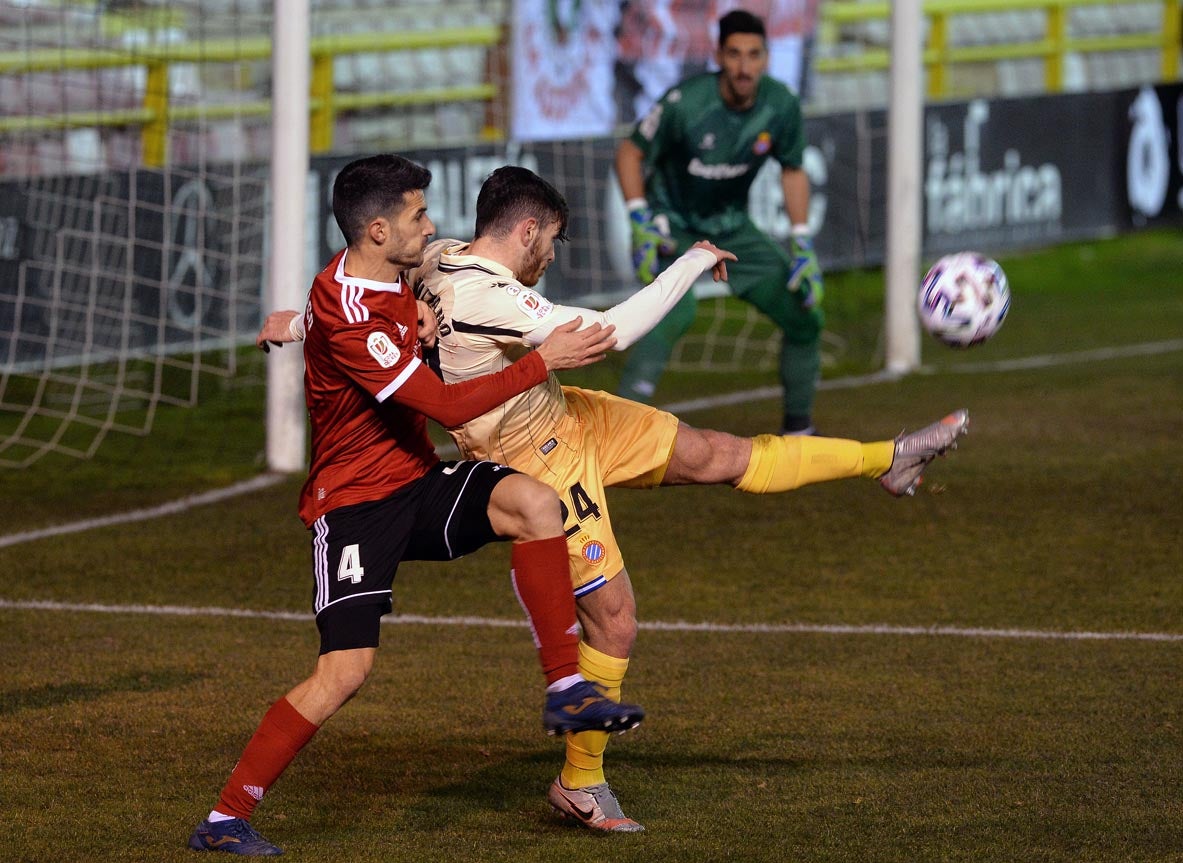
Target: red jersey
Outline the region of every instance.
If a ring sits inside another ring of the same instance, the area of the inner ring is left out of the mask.
[[[324,513],[342,506],[381,499],[422,476],[439,461],[426,430],[427,416],[448,427],[466,422],[546,379],[546,365],[534,351],[502,372],[447,386],[421,361],[421,348],[417,338],[418,312],[414,294],[403,280],[391,284],[346,275],[346,251],[342,251],[315,277],[305,312],[305,394],[311,425],[311,467],[300,497],[299,515],[308,527]]]

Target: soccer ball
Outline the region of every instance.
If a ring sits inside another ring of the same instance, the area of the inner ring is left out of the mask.
[[[981,343],[993,336],[1001,326],[1009,310],[1010,296],[1007,277],[997,262],[978,253],[962,252],[941,257],[926,274],[917,295],[917,309],[923,327],[939,340],[952,347],[965,348]]]

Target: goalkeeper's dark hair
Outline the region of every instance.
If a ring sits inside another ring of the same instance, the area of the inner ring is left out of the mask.
[[[346,165],[336,177],[333,187],[332,209],[337,223],[348,244],[352,246],[363,237],[366,227],[374,218],[391,216],[401,209],[408,193],[428,189],[432,176],[430,170],[401,156],[394,154],[381,154],[353,161]]]
[[[504,166],[493,171],[483,184],[478,195],[476,209],[475,240],[486,236],[505,237],[524,219],[536,218],[542,228],[558,222],[559,226],[558,241],[566,241],[570,208],[561,193],[551,184],[528,169],[516,166]]]
[[[757,35],[766,42],[766,30],[763,21],[757,16],[744,10],[736,9],[724,15],[719,21],[719,28],[718,47],[722,48],[729,37],[736,33]]]

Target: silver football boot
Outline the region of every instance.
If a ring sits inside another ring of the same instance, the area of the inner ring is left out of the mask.
[[[957,446],[957,439],[968,431],[969,415],[967,409],[960,409],[948,415],[939,421],[912,433],[903,433],[896,438],[893,462],[888,471],[879,478],[880,484],[893,496],[913,495],[920,484],[923,471],[936,457]]]

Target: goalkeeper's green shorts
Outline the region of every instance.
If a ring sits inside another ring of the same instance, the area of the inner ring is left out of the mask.
[[[678,246],[673,257],[683,253],[699,240],[707,240],[737,256],[737,261],[727,263],[728,287],[732,294],[754,305],[778,325],[791,343],[804,344],[817,340],[824,325],[824,315],[820,308],[806,309],[786,289],[793,259],[786,248],[758,228],[748,218],[738,229],[716,235],[696,234],[679,226],[673,227],[671,233]],[[663,268],[674,258],[662,257]]]

